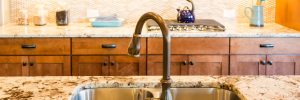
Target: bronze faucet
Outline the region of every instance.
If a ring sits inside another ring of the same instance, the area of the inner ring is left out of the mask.
[[[165,23],[165,22],[161,16],[152,12],[147,12],[149,13],[144,14],[139,20],[136,26],[136,28],[130,45],[128,49],[128,52],[130,56],[139,57],[140,53],[140,40],[142,29],[144,24],[148,19],[152,19],[153,20],[157,23],[161,30],[163,37],[163,77],[161,81],[162,87],[162,92],[160,100],[172,100],[171,92],[170,89],[172,81],[170,75],[170,66],[171,52],[170,48],[171,42],[171,38],[169,34],[169,30]]]

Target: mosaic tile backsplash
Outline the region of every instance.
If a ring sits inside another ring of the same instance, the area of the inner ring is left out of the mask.
[[[117,14],[118,17],[123,18],[128,22],[137,22],[137,21],[141,15],[149,11],[158,13],[163,17],[167,19],[176,19],[177,13],[176,8],[186,6],[192,6],[185,0],[9,0],[10,8],[10,22],[15,23],[18,16],[20,16],[19,10],[28,8],[29,12],[33,12],[35,4],[42,4],[46,5],[46,8],[49,12],[48,18],[48,22],[55,22],[55,10],[59,3],[57,2],[66,2],[68,7],[70,10],[70,16],[71,22],[83,22],[87,21],[86,15],[87,9],[95,9],[99,10],[100,15],[106,16],[109,15]],[[193,0],[196,8],[195,11],[196,18],[201,19],[215,19],[219,21],[226,20],[233,20],[239,22],[248,22],[247,18],[244,14],[244,7],[250,7],[255,4],[255,0],[197,0]],[[265,10],[264,8],[265,14],[265,22],[275,22],[275,0],[267,0],[264,4]],[[231,18],[227,17],[224,17],[224,11],[232,11],[236,12],[236,17]],[[30,13],[29,16],[34,14]]]

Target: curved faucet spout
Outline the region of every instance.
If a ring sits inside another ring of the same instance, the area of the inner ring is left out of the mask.
[[[165,22],[161,16],[152,12],[147,12],[149,13],[144,14],[139,20],[136,26],[136,28],[130,45],[128,49],[128,52],[130,56],[139,57],[140,53],[140,40],[142,29],[144,25],[145,22],[150,19],[154,20],[157,23],[161,30],[163,38],[163,77],[161,81],[162,87],[162,91],[161,100],[172,100],[171,91],[170,93],[170,88],[172,81],[170,75],[170,66],[171,52],[170,48],[171,42],[171,38],[169,34],[169,29],[166,25]]]

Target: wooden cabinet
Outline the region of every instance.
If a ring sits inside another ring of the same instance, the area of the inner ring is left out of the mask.
[[[171,41],[171,54],[212,54],[212,55],[219,54],[229,54],[229,38],[172,38]],[[148,38],[147,45],[148,54],[163,54],[163,40],[160,38]]]
[[[2,48],[0,51],[0,76],[64,76],[71,75],[70,50],[70,38],[5,38],[0,40],[0,47]]]
[[[72,62],[73,66],[72,70],[72,74],[76,76],[128,76],[141,75],[145,75],[146,71],[146,56],[142,56],[139,58],[135,58],[127,56],[73,56]]]
[[[62,76],[66,75],[85,76],[126,76],[149,75],[162,75],[163,66],[162,51],[162,38],[141,38],[141,58],[132,58],[127,55],[127,49],[130,42],[131,38],[50,38],[7,38],[5,39],[0,39],[0,67],[0,76]],[[171,55],[172,53],[171,64],[171,74],[174,75],[257,75],[300,75],[300,38],[172,38]]]
[[[144,56],[142,55],[141,57],[137,58],[126,56],[110,56],[110,75],[113,76],[131,76],[142,75],[146,75],[146,56]]]
[[[107,56],[73,56],[72,59],[72,75],[79,76],[97,76],[95,75],[104,76],[108,76],[109,74],[109,64],[108,66],[109,61],[109,57]]]
[[[262,55],[231,55],[230,58],[230,75],[265,75],[265,70],[266,66],[261,63],[267,63],[266,60],[266,56]]]
[[[228,55],[172,55],[171,62],[171,75],[228,75]],[[148,56],[147,69],[147,75],[162,75],[163,68],[162,55],[150,55]]]
[[[232,38],[231,40],[231,44],[230,49],[231,47],[230,66],[230,74],[233,75],[299,75],[299,64],[297,63],[300,63],[299,59],[300,49],[299,50],[300,43],[297,41],[300,41],[300,38]]]
[[[73,38],[72,41],[72,54],[75,55],[117,55],[127,55],[128,53],[127,49],[131,41],[131,38]],[[147,39],[143,38],[141,40],[141,51],[140,49],[141,54],[145,54],[146,52],[146,40]]]
[[[300,64],[299,66],[300,60],[300,56],[282,55],[233,55],[235,56],[231,56],[231,60],[230,73],[232,75],[299,75],[300,73]]]
[[[300,56],[286,55],[268,55],[267,58],[267,63],[268,63],[266,67],[266,75],[300,75]]]
[[[29,62],[27,66],[29,66],[29,76],[67,76],[71,75],[70,57],[68,56],[29,56]]]
[[[46,55],[70,55],[70,39],[68,38],[6,38],[4,39],[0,39],[0,46],[1,50],[0,51],[0,55],[14,55],[12,56],[19,55],[26,55],[24,56],[31,55],[43,56]]]
[[[74,38],[72,41],[72,66],[73,66],[72,70],[72,74],[78,76],[129,76],[146,75],[146,39],[144,38],[141,39],[141,49],[140,51],[142,55],[140,58],[134,58],[127,55],[128,53],[127,48],[128,50],[128,45],[130,44],[131,38]]]
[[[189,60],[188,75],[228,75],[229,71],[228,68],[229,70],[229,56],[227,55],[191,55],[190,57],[189,55]]]
[[[299,20],[300,15],[299,11],[300,7],[300,1],[298,0],[276,0],[276,23],[278,23],[285,26],[298,30],[300,30],[300,18]]]
[[[295,54],[300,54],[300,38],[231,38],[230,47],[230,54],[247,55],[267,54],[277,54],[281,55],[288,54],[286,55]]]
[[[69,56],[0,56],[0,76],[65,76],[70,75],[70,71],[71,67],[70,64],[70,60]]]
[[[27,71],[23,70],[24,68],[25,66],[26,68],[25,62],[29,61],[27,56],[16,56],[18,57],[12,56],[0,56],[0,76],[23,76],[21,75],[26,74],[25,72]]]
[[[171,75],[228,75],[229,55],[229,38],[172,38],[171,55],[172,53],[171,60]],[[158,38],[148,38],[148,43],[147,41],[148,46],[147,51],[148,56],[147,63],[147,75],[162,75],[163,66],[162,53],[162,39]]]
[[[184,55],[172,55],[171,60],[171,75],[187,75],[188,61],[188,56]],[[149,55],[147,61],[147,75],[162,75],[163,71],[163,56],[161,55]]]

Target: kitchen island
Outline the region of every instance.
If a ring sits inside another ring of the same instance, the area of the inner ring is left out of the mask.
[[[33,77],[28,77],[33,73],[27,73],[22,77],[0,77],[0,99],[22,99],[45,100],[51,100],[55,99],[62,100],[68,100],[76,88],[81,88],[82,86],[110,88],[126,87],[147,88],[160,87],[160,82],[161,76],[104,76],[98,75],[94,77],[88,76],[57,76]],[[300,99],[300,76],[173,76],[172,78],[174,82],[171,87],[216,88],[221,88],[231,90],[238,94],[242,98],[248,100],[275,100],[286,99],[291,100]],[[62,27],[58,27],[53,24],[41,27],[33,26],[27,26],[5,25],[0,27],[0,38],[24,38],[30,40],[33,38],[49,38],[49,40],[56,38],[70,38],[74,39],[79,38],[98,38],[98,39],[86,43],[89,44],[95,43],[95,47],[97,47],[101,44],[93,41],[99,41],[103,38],[124,38],[132,37],[135,25],[128,23],[121,27],[109,28],[93,28],[86,24],[71,24],[70,26]],[[262,28],[249,27],[248,24],[241,23],[239,24],[225,24],[227,30],[224,32],[171,32],[171,36],[174,37],[199,38],[200,41],[203,38],[225,38],[226,42],[218,41],[221,43],[226,43],[224,52],[215,52],[203,53],[203,48],[196,52],[197,55],[218,55],[223,54],[224,58],[235,57],[236,55],[231,56],[231,54],[236,52],[229,52],[229,48],[235,48],[228,45],[230,44],[229,39],[238,38],[300,38],[300,32],[274,23],[267,24]],[[50,54],[53,55],[62,56],[69,60],[61,61],[62,64],[70,64],[70,60],[69,57],[71,54],[80,56],[85,55],[103,55],[107,56],[106,52],[88,52],[84,51],[83,53],[90,53],[88,54],[78,54],[71,52],[70,47],[71,43],[62,48],[66,48],[66,54]],[[259,48],[258,52],[235,53],[241,55],[252,54],[256,55],[267,54],[299,54],[293,52],[297,49],[278,50],[273,52],[266,52]],[[15,59],[15,57],[35,54],[33,55],[46,56],[50,52],[36,52],[33,48],[31,52],[21,50],[12,55],[11,59]],[[149,38],[162,36],[159,32],[148,32],[145,28],[142,37]],[[255,60],[247,61],[256,65],[260,59],[255,58]],[[119,55],[120,52],[109,52],[111,56]],[[223,65],[230,66],[228,59],[223,61]],[[231,75],[227,69],[223,75]],[[288,44],[284,39],[279,42],[281,43]],[[127,48],[127,42],[126,45],[121,44],[120,47]],[[43,71],[38,71],[37,75],[44,74]],[[251,43],[245,40],[247,42],[241,42],[233,43],[231,44],[244,43]],[[254,72],[261,72],[256,69],[250,69]],[[258,48],[260,44],[256,44],[252,46]],[[23,61],[19,61],[21,68],[22,68]],[[7,53],[3,52],[2,56],[7,56]],[[103,61],[97,62],[88,62],[91,63],[102,63]],[[20,45],[19,44],[14,46],[19,49]],[[191,55],[189,53],[184,53],[181,55]],[[292,68],[299,64],[292,64]],[[63,65],[60,69],[67,69]],[[8,43],[15,44],[14,40]],[[73,67],[78,62],[74,61]],[[68,44],[72,40],[66,40]],[[72,72],[69,69],[64,72]],[[45,68],[50,68],[48,64]],[[202,42],[206,44],[211,42]],[[211,48],[215,50],[221,50],[219,49]],[[292,72],[298,72],[293,69]],[[122,54],[127,57],[126,53]],[[213,58],[216,56],[208,57],[209,58]],[[278,43],[273,40],[271,42]],[[232,62],[240,62],[232,60]],[[56,64],[58,62],[50,62]],[[265,75],[269,73],[261,73]],[[69,73],[65,74],[68,75],[72,75]],[[57,75],[63,75],[61,74],[54,74]],[[296,48],[298,46],[292,46]],[[69,67],[71,65],[65,65]],[[46,45],[50,47],[51,45]],[[74,48],[75,50],[79,48]],[[8,59],[4,57],[3,59]],[[277,67],[282,67],[278,65]]]
[[[71,76],[66,76],[64,77],[0,77],[0,99],[21,99],[44,100],[68,100],[71,95],[76,92],[75,88],[89,87],[110,88],[147,88],[160,87],[160,82],[161,76],[126,76],[128,77],[117,76],[113,77],[109,76],[96,76],[98,77],[86,76],[79,77]],[[300,99],[300,76],[173,76],[172,78],[174,82],[171,87],[181,87],[204,88],[221,88],[231,90],[238,94],[242,99],[249,100],[293,100]]]

